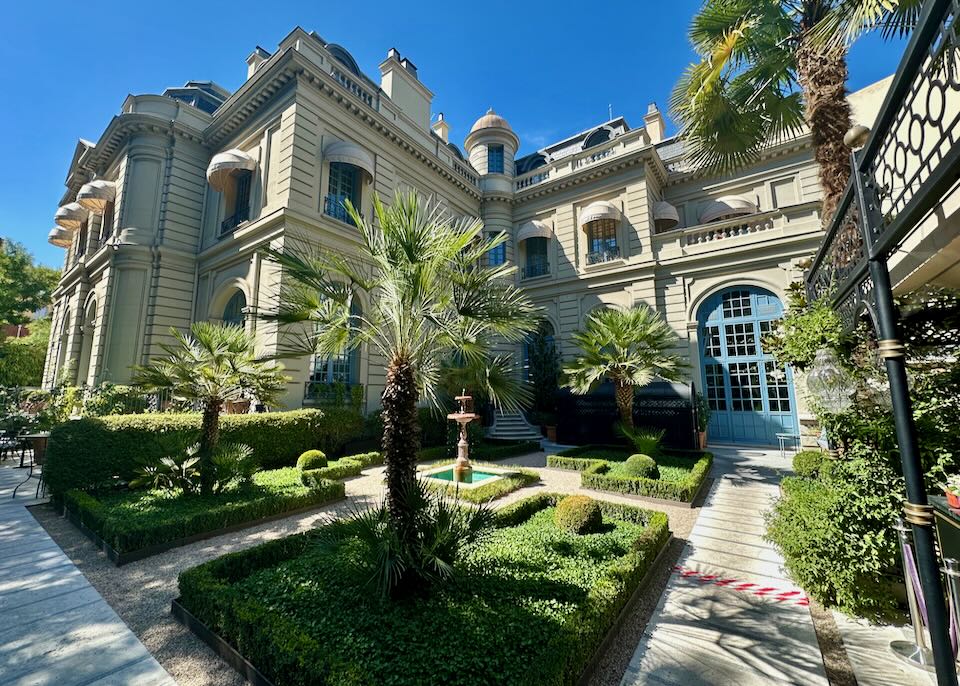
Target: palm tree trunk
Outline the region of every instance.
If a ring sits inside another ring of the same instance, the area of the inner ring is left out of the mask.
[[[212,492],[214,480],[213,465],[213,454],[219,441],[219,417],[222,403],[219,399],[213,400],[206,400],[203,408],[200,443],[200,469],[201,495],[207,495]]]
[[[804,36],[796,52],[798,76],[805,100],[805,116],[811,132],[814,156],[819,168],[821,186],[823,190],[822,219],[825,228],[830,223],[850,177],[850,152],[843,142],[843,138],[851,125],[851,111],[846,96],[847,65],[845,49],[841,47],[818,45],[808,36]]]
[[[615,382],[615,397],[617,406],[622,424],[631,429],[634,427],[633,416],[633,407],[634,387],[619,380]]]
[[[395,358],[388,366],[385,386],[382,396],[382,410],[383,428],[382,449],[386,466],[387,504],[394,522],[397,526],[401,536],[405,537],[412,532],[412,514],[409,510],[409,494],[416,481],[416,463],[420,440],[420,431],[416,406],[418,395],[413,364],[405,358]]]

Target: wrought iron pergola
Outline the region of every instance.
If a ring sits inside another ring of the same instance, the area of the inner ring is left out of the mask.
[[[949,634],[947,611],[934,543],[933,512],[926,495],[907,381],[904,346],[898,310],[895,306],[888,264],[889,257],[957,184],[960,168],[960,0],[927,0],[872,130],[854,127],[845,140],[851,148],[852,177],[805,279],[809,299],[830,298],[848,328],[852,329],[865,311],[875,330],[888,377],[907,496],[903,515],[912,528],[938,682],[942,685],[956,686],[957,678]]]

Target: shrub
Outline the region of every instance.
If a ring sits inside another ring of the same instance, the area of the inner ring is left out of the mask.
[[[808,478],[813,478],[817,476],[824,460],[824,455],[818,450],[807,450],[796,453],[793,458],[793,470],[797,476]]]
[[[602,525],[602,513],[598,503],[593,499],[586,496],[572,495],[564,498],[557,504],[554,515],[557,526],[571,533],[580,535],[598,532]]]
[[[317,484],[329,480],[337,480],[360,475],[363,469],[375,465],[382,464],[382,455],[378,452],[371,452],[342,458],[328,463],[325,467],[313,469],[303,470],[301,476],[302,483],[309,487],[313,487]]]
[[[643,454],[634,454],[627,459],[624,465],[624,469],[629,475],[651,479],[658,479],[660,476],[657,464],[650,456]]]
[[[619,428],[621,432],[628,440],[634,449],[635,453],[651,456],[655,458],[660,456],[661,448],[661,444],[665,431],[642,428],[635,429],[622,425]]]
[[[325,453],[316,449],[311,449],[301,454],[297,461],[297,467],[302,471],[319,469],[327,466],[327,459]]]
[[[117,491],[100,494],[92,494],[77,490],[69,490],[63,496],[65,509],[119,553],[127,553],[240,524],[249,523],[268,517],[326,503],[344,496],[343,483],[326,481],[313,488],[305,488],[300,482],[299,471],[293,467],[256,473],[250,486],[232,489],[218,495],[186,497],[159,490],[145,491]]]
[[[581,471],[581,487],[640,496],[685,502],[691,502],[697,494],[708,475],[712,464],[712,454],[703,452],[699,458],[691,464],[690,458],[663,456],[658,467],[662,476],[657,479],[632,476],[622,472],[620,463],[601,461],[595,461]],[[669,467],[671,478],[665,478],[665,473]],[[680,464],[687,465],[685,469],[672,466]]]
[[[324,545],[324,528],[292,536],[221,557],[181,573],[179,584],[182,605],[240,651],[275,684],[387,684],[405,686],[423,683],[427,673],[433,682],[453,686],[476,684],[480,674],[497,683],[555,685],[574,684],[670,536],[665,513],[603,502],[600,507],[611,529],[597,536],[577,537],[556,528],[550,509],[561,496],[540,493],[496,512],[497,528],[465,552],[460,585],[403,603],[385,603],[360,587],[364,580],[348,555]],[[456,640],[464,635],[488,637],[482,641]]]
[[[45,480],[52,493],[58,495],[73,488],[87,490],[114,486],[131,480],[143,464],[157,463],[162,457],[180,453],[197,439],[201,419],[199,414],[143,414],[80,419],[63,423],[53,428],[48,444]],[[317,448],[334,455],[350,437],[360,434],[363,418],[350,411],[334,408],[329,410],[305,410],[260,414],[225,415],[221,423],[221,441],[245,444],[253,449],[254,458],[260,468],[294,465],[298,456],[307,449]]]

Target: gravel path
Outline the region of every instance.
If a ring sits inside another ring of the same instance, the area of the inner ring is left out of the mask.
[[[346,480],[347,498],[307,514],[298,515],[193,544],[117,568],[76,529],[47,506],[32,508],[35,517],[149,650],[181,686],[239,686],[245,683],[239,675],[170,615],[170,603],[177,595],[177,577],[181,571],[230,552],[246,549],[260,543],[307,530],[351,511],[377,502],[383,496],[383,468],[375,468],[358,477]],[[618,685],[627,665],[696,519],[699,508],[654,504],[623,496],[580,489],[579,473],[545,468],[546,453],[536,453],[502,462],[538,468],[542,481],[497,500],[498,507],[539,491],[583,493],[602,499],[629,503],[667,512],[675,539],[646,590],[627,618],[620,636],[603,657],[590,686]]]

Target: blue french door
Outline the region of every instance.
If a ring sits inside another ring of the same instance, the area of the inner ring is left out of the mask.
[[[703,390],[711,412],[707,435],[711,441],[761,445],[777,445],[776,433],[798,433],[795,396],[791,369],[778,366],[772,355],[763,349],[762,338],[783,314],[783,305],[777,297],[763,289],[751,287],[733,287],[715,294],[702,305],[698,315]]]

